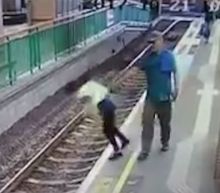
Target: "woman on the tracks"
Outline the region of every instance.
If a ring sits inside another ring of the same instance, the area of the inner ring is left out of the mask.
[[[107,88],[94,81],[90,81],[83,86],[82,86],[80,90],[79,89],[78,97],[84,100],[81,101],[88,106],[84,109],[87,109],[87,114],[94,115],[95,118],[98,114],[97,110],[98,110],[103,122],[103,131],[105,135],[113,147],[114,150],[112,155],[110,156],[109,160],[115,160],[121,157],[123,155],[122,154],[121,150],[125,148],[129,143],[129,141],[120,131],[117,127],[115,121],[116,116],[115,118],[116,105],[111,101],[113,101],[110,96]],[[116,136],[120,139],[121,143],[121,147],[120,148],[116,140]]]
[[[102,117],[103,121],[103,125],[104,133],[112,145],[114,150],[113,154],[111,155],[109,159],[112,160],[114,160],[122,156],[122,154],[121,149],[124,149],[129,143],[129,141],[119,130],[116,126],[115,121],[115,113],[116,107],[112,101],[107,97],[106,97],[98,103],[98,108]],[[118,145],[116,139],[117,136],[120,139],[121,143],[121,148]]]

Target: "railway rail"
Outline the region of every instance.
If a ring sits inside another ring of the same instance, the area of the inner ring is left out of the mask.
[[[78,189],[108,144],[107,141],[102,133],[101,121],[90,117],[86,117],[83,111],[81,111],[61,130],[56,136],[20,170],[0,189],[0,193],[7,193],[11,192],[16,193],[27,193],[31,192],[52,193],[71,192]],[[144,73],[140,71],[135,75],[132,74],[133,66],[142,58],[147,56],[152,44],[148,44],[143,52],[139,55],[125,68],[118,74],[112,77],[112,83],[113,87],[117,87],[117,95],[121,97],[124,101],[120,104],[117,104],[118,108],[117,113],[117,122],[119,126],[122,124],[140,98],[146,88]],[[188,27],[190,22],[188,21],[176,21],[170,20],[168,23],[166,19],[164,25],[162,25],[164,21],[160,21],[156,27],[156,30],[160,31],[165,35],[167,47],[174,48]],[[103,84],[108,84],[106,80],[102,81]],[[150,37],[150,31],[147,36]]]

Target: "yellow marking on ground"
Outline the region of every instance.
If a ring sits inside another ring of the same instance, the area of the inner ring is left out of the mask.
[[[113,191],[113,193],[121,193],[122,190],[127,180],[130,175],[135,164],[138,156],[138,151],[137,151],[133,153],[126,165],[116,185]]]

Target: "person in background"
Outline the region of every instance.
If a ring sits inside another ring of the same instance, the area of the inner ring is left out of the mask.
[[[210,9],[208,4],[208,0],[204,0],[203,3],[203,11],[205,14],[209,12],[209,8]]]
[[[110,4],[110,9],[113,9],[114,5],[112,4],[114,4],[114,0],[109,0]]]
[[[143,10],[146,10],[146,7],[148,0],[141,0],[143,5]]]
[[[204,17],[206,23],[210,26],[214,19],[214,13],[211,9],[211,7],[212,1],[208,0],[204,0],[204,5],[203,10],[205,15],[205,19]]]
[[[98,0],[94,0],[94,6],[97,10],[98,8]]]
[[[214,18],[213,11],[211,9],[211,5],[212,7],[211,3],[213,3],[209,0],[204,0],[203,3],[204,20],[204,22],[201,27],[200,32],[201,38],[202,36],[205,40],[205,43],[208,43],[209,41],[210,34],[211,28],[211,23],[213,22]]]
[[[143,61],[139,63],[134,73],[137,73],[138,68],[144,71],[146,74],[148,88],[147,89],[147,94],[145,102],[142,120],[143,127],[142,134],[142,149],[140,154],[137,160],[145,160],[148,156],[150,152],[153,138],[154,134],[154,124],[155,114],[158,117],[161,129],[161,142],[162,146],[161,151],[168,151],[171,129],[172,102],[175,101],[178,95],[178,87],[177,70],[174,55],[170,51],[165,48],[164,41],[162,34],[158,32],[153,32],[151,41],[153,45],[152,49],[152,53]]]
[[[109,160],[113,160],[117,159],[122,156],[122,154],[121,149],[124,149],[129,143],[129,141],[119,130],[116,126],[115,119],[115,113],[116,107],[112,101],[107,97],[104,98],[104,99],[99,102],[97,106],[99,110],[102,117],[104,133],[110,142],[113,147],[114,151],[112,155],[110,156]],[[117,136],[120,139],[121,143],[121,148],[118,145],[116,139]]]
[[[206,44],[209,42],[210,32],[211,34],[210,30],[210,26],[205,20],[201,27],[200,31],[200,35],[204,38]]]
[[[94,5],[97,10],[98,8],[98,0],[94,0]],[[105,6],[105,0],[101,0],[101,7],[104,8]]]
[[[155,19],[159,16],[159,9],[160,7],[159,0],[151,0],[149,5],[150,9],[150,17],[151,21]]]
[[[101,0],[101,7],[104,8],[105,6],[105,0]]]

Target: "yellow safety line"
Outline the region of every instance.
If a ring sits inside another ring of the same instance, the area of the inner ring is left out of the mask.
[[[122,190],[132,170],[137,159],[138,153],[138,151],[137,151],[133,153],[126,165],[116,185],[113,191],[113,193],[120,193]]]

